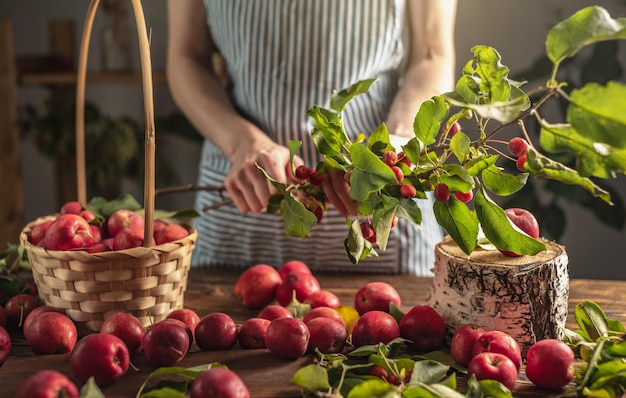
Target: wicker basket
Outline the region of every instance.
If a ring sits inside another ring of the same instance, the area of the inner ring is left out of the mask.
[[[40,218],[26,225],[20,235],[20,242],[24,247],[31,263],[34,280],[37,285],[40,297],[44,303],[64,310],[67,315],[74,320],[79,330],[85,332],[99,331],[102,323],[108,316],[116,312],[130,312],[146,326],[163,319],[174,309],[182,308],[192,252],[198,233],[190,226],[184,225],[190,232],[189,236],[173,242],[151,246],[154,224],[154,163],[155,150],[154,111],[152,89],[152,78],[148,36],[140,0],[131,0],[135,13],[141,57],[146,131],[144,206],[145,214],[145,246],[130,249],[92,254],[85,251],[64,251],[48,250],[28,242],[28,234],[34,226],[55,217],[55,215]],[[86,203],[85,158],[84,147],[84,98],[88,44],[99,0],[92,0],[84,27],[78,68],[76,114],[76,143],[78,199],[81,203]]]

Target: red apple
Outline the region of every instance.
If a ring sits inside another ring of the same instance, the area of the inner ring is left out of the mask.
[[[528,378],[532,383],[541,388],[557,390],[560,389],[572,381],[575,373],[574,362],[575,358],[573,350],[565,343],[556,339],[545,339],[537,342],[530,347],[527,353],[525,373]]]
[[[323,317],[328,318],[339,323],[343,327],[345,328],[345,322],[343,318],[339,312],[330,307],[317,307],[308,311],[302,318],[303,322],[306,324],[311,320],[318,317]]]
[[[139,225],[132,225],[121,230],[114,236],[112,247],[114,251],[128,249],[143,246],[144,242],[144,233],[145,229],[143,224]],[[156,245],[156,242],[153,237],[152,240],[151,245]]]
[[[495,380],[501,383],[510,390],[514,389],[518,374],[518,370],[514,363],[506,356],[495,352],[482,352],[474,357],[470,362],[467,369],[468,373],[468,377],[475,376],[477,380]]]
[[[278,318],[287,317],[293,317],[293,314],[287,308],[277,304],[270,304],[262,309],[257,316],[260,318],[271,320]]]
[[[352,342],[355,347],[381,343],[386,344],[400,336],[400,329],[398,323],[389,313],[378,310],[372,310],[365,313],[358,318],[355,323],[352,330]]]
[[[442,316],[433,308],[427,305],[416,305],[409,310],[401,319],[399,323],[401,337],[411,341],[410,346],[420,352],[426,352],[435,350],[439,348],[443,345],[446,333],[446,323]]]
[[[473,356],[473,347],[478,339],[485,331],[484,329],[473,324],[464,324],[455,331],[450,342],[450,352],[452,357],[456,363],[466,368]]]
[[[522,362],[521,349],[518,343],[512,336],[505,332],[497,330],[491,330],[485,332],[479,337],[474,346],[472,351],[472,355],[475,356],[483,352],[492,352],[499,353],[506,356],[514,363],[518,370],[521,366]]]
[[[305,323],[310,332],[310,336],[307,348],[308,353],[315,353],[316,348],[323,354],[340,353],[342,352],[346,342],[347,334],[346,328],[341,324],[329,318],[323,317],[317,317],[311,319]]]
[[[57,217],[47,229],[44,239],[44,244],[47,249],[54,250],[67,250],[83,248],[89,246],[93,239],[90,224],[83,218],[76,214],[62,214]]]
[[[214,312],[204,316],[196,326],[195,336],[196,342],[199,348],[206,351],[221,350],[227,350],[233,347],[236,343],[238,339],[238,329],[236,323],[228,314],[220,312]]]
[[[52,224],[53,220],[48,220],[34,226],[29,233],[28,237],[28,241],[33,245],[37,245],[41,242],[44,243],[45,234],[49,226]]]
[[[271,321],[267,319],[256,317],[245,320],[239,329],[238,337],[239,345],[244,349],[259,349],[266,348],[265,342],[265,338],[267,331],[267,329]]]
[[[80,339],[70,355],[70,366],[73,376],[82,384],[86,383],[89,378],[93,377],[96,384],[100,386],[111,384],[119,379],[127,372],[130,360],[128,350],[125,343],[115,335],[106,333],[93,333],[85,336]]]
[[[73,214],[78,215],[83,209],[83,207],[81,203],[77,201],[68,201],[61,206],[60,210],[60,214]]]
[[[44,312],[35,317],[28,325],[28,328],[24,328],[24,337],[35,354],[63,354],[72,352],[77,343],[78,337],[78,333],[75,324],[69,317],[62,313],[56,312]]]
[[[47,305],[41,305],[34,308],[28,315],[25,319],[23,323],[23,330],[27,329],[32,321],[39,315],[46,312],[52,312],[63,313],[63,311],[59,308]]]
[[[143,346],[143,341],[145,333],[145,329],[138,318],[129,313],[123,312],[117,312],[107,317],[103,322],[100,329],[100,333],[107,333],[112,334],[120,338],[126,345],[131,356],[135,355],[141,351]]]
[[[520,137],[515,137],[508,141],[507,147],[509,151],[513,156],[518,157],[522,156],[522,155],[526,154],[528,146],[529,146],[528,142],[524,139]]]
[[[178,319],[172,318],[166,318],[159,322],[162,323],[175,323],[180,326],[184,328],[184,329],[187,333],[189,341],[189,345],[188,350],[189,351],[194,340],[194,334],[189,326],[184,322]]]
[[[275,356],[286,359],[296,359],[304,355],[307,349],[310,336],[310,331],[301,319],[284,317],[271,321],[267,329],[265,341],[267,349]]]
[[[199,316],[194,310],[187,308],[182,308],[180,309],[176,309],[169,313],[166,317],[166,319],[176,319],[181,321],[187,325],[191,331],[193,336],[195,335],[195,331],[196,327],[200,320]]]
[[[0,327],[0,366],[5,362],[11,352],[12,342],[10,334],[9,334],[4,327]]]
[[[335,308],[340,306],[341,304],[340,300],[337,295],[327,290],[323,289],[312,293],[304,300],[304,304],[309,304],[312,308],[321,307],[328,307]]]
[[[144,218],[138,213],[130,210],[124,209],[119,209],[109,216],[107,223],[107,231],[109,236],[113,237],[117,235],[121,230],[131,227],[131,226],[144,228],[145,224]],[[143,228],[142,233],[143,235]]]
[[[83,210],[78,214],[82,217],[87,221],[91,223],[92,221],[96,220],[97,217],[96,216],[92,211],[88,210],[84,209],[86,210]]]
[[[58,371],[46,369],[38,371],[22,381],[17,390],[14,398],[56,398],[60,397],[67,398],[79,398],[79,388],[64,374]]]
[[[240,377],[234,372],[226,368],[218,367],[214,367],[204,371],[197,376],[192,383],[189,390],[189,398],[249,398],[250,395],[247,387]]]
[[[283,282],[277,270],[271,266],[266,264],[256,264],[244,270],[239,277],[234,287],[234,292],[241,301],[243,305],[247,308],[257,309],[262,308],[274,301],[277,287]]]
[[[180,321],[172,322],[160,321],[148,327],[144,335],[143,346],[143,350],[148,361],[155,368],[167,366],[171,366],[181,361],[186,355],[189,350],[190,341],[188,332],[184,323]]]
[[[167,225],[159,230],[159,231],[154,233],[156,244],[162,244],[171,242],[179,240],[189,235],[189,231],[181,225],[172,223]]]
[[[321,290],[320,284],[316,277],[310,273],[305,271],[293,271],[285,276],[281,284],[277,286],[275,295],[277,300],[280,305],[286,306],[292,301],[295,291],[295,297],[301,304],[311,293]]]
[[[37,298],[29,294],[22,293],[12,296],[5,304],[4,309],[6,313],[7,321],[7,327],[12,328],[22,328],[25,320],[29,313],[35,308],[39,306],[39,303]]]
[[[389,312],[391,302],[400,307],[401,301],[400,295],[394,287],[388,283],[379,281],[377,282],[369,282],[360,288],[355,295],[355,302],[354,307],[361,316],[368,311],[377,310],[385,312]]]
[[[297,260],[291,260],[286,262],[278,268],[278,272],[283,280],[284,280],[286,276],[290,273],[294,271],[299,271],[311,273],[310,268],[304,262]]]
[[[520,208],[509,208],[504,210],[506,215],[515,226],[524,233],[537,240],[540,234],[539,225],[535,217],[530,211]],[[520,255],[510,251],[499,250],[504,254],[511,257],[516,257]]]

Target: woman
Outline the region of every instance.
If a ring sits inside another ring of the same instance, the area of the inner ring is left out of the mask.
[[[290,178],[288,142],[295,139],[304,142],[295,162],[314,167],[320,159],[310,138],[311,121],[305,112],[313,105],[326,106],[333,90],[345,88],[359,80],[376,77],[376,81],[368,93],[358,96],[342,113],[348,135],[354,139],[360,132],[371,132],[384,121],[388,126],[393,144],[397,149],[413,135],[413,120],[422,102],[453,87],[454,69],[454,26],[457,0],[277,0],[267,1],[245,0],[168,0],[169,28],[167,75],[173,98],[191,122],[205,138],[199,173],[199,185],[225,186],[234,204],[205,212],[195,223],[199,236],[193,256],[193,265],[228,265],[245,267],[259,262],[278,266],[291,259],[302,260],[313,269],[350,270],[428,275],[434,260],[434,246],[443,236],[434,218],[431,201],[417,201],[423,212],[423,222],[418,228],[403,220],[392,230],[387,249],[377,258],[369,258],[354,265],[348,260],[343,244],[347,231],[345,215],[355,215],[354,202],[349,198],[343,176],[333,172],[325,181],[324,188],[332,205],[320,224],[314,227],[310,238],[298,239],[285,236],[281,216],[264,212],[273,188],[257,169],[256,162],[278,181],[287,182]],[[225,61],[229,84],[226,90],[210,67],[213,43]],[[221,201],[218,193],[202,192],[197,195],[197,209]]]

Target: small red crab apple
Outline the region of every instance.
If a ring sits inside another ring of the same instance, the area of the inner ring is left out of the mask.
[[[525,154],[529,145],[528,146],[528,142],[524,139],[520,137],[513,137],[508,143],[508,149],[510,153],[514,156],[519,157]]]
[[[458,122],[454,122],[450,127],[448,134],[448,135],[450,138],[457,134],[461,129],[460,125]]]
[[[360,223],[360,227],[363,235],[363,238],[367,240],[372,243],[376,243],[376,234],[373,226],[371,222],[367,221],[365,221]]]
[[[434,192],[434,196],[437,201],[443,202],[447,202],[450,197],[450,190],[448,186],[446,184],[442,183],[438,183],[435,187]]]
[[[407,199],[409,199],[415,197],[417,192],[415,186],[414,186],[410,184],[404,184],[400,186],[400,192],[401,196]]]
[[[295,170],[295,177],[300,180],[306,180],[311,176],[312,172],[312,171],[308,166],[304,165],[299,165]]]
[[[462,192],[458,191],[454,192],[454,195],[456,199],[464,203],[466,203],[472,199],[473,197],[473,191],[469,190],[471,191],[466,192]]]
[[[394,173],[398,182],[398,183],[402,183],[402,182],[404,179],[404,175],[400,167],[396,166],[391,166],[391,169]]]
[[[526,154],[522,154],[516,161],[516,165],[517,169],[523,172],[527,171],[526,170],[525,165],[527,158]]]
[[[397,154],[393,151],[386,151],[382,156],[382,161],[389,166],[393,166],[398,162],[398,158]]]

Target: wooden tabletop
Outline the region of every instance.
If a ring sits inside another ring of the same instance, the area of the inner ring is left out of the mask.
[[[253,398],[302,397],[299,387],[291,383],[290,379],[296,371],[312,361],[312,356],[306,356],[293,361],[275,357],[266,350],[243,350],[236,346],[229,351],[211,352],[200,351],[195,346],[183,361],[177,365],[186,367],[216,362],[222,363],[239,374],[248,387]],[[243,307],[233,292],[234,283],[241,272],[222,268],[194,268],[190,273],[187,292],[185,296],[185,306],[196,311],[201,317],[212,312],[226,312],[239,323],[258,314],[258,310],[250,310]],[[416,304],[424,304],[430,289],[431,279],[411,276],[356,274],[316,273],[322,287],[336,293],[343,304],[352,305],[356,291],[368,281],[384,281],[393,285],[398,291],[402,299],[402,309],[407,310]],[[0,397],[12,397],[23,379],[39,369],[56,369],[70,376],[69,355],[57,355],[35,356],[23,340],[15,338],[11,355],[0,369]],[[610,318],[626,322],[626,281],[572,280],[570,284],[570,296],[568,328],[576,328],[573,316],[574,305],[585,300],[592,300],[601,306]],[[142,353],[132,361],[138,370],[129,369],[126,375],[114,384],[103,388],[106,397],[133,397],[152,370]],[[535,388],[521,375],[514,391],[515,397],[551,397],[548,393]]]

